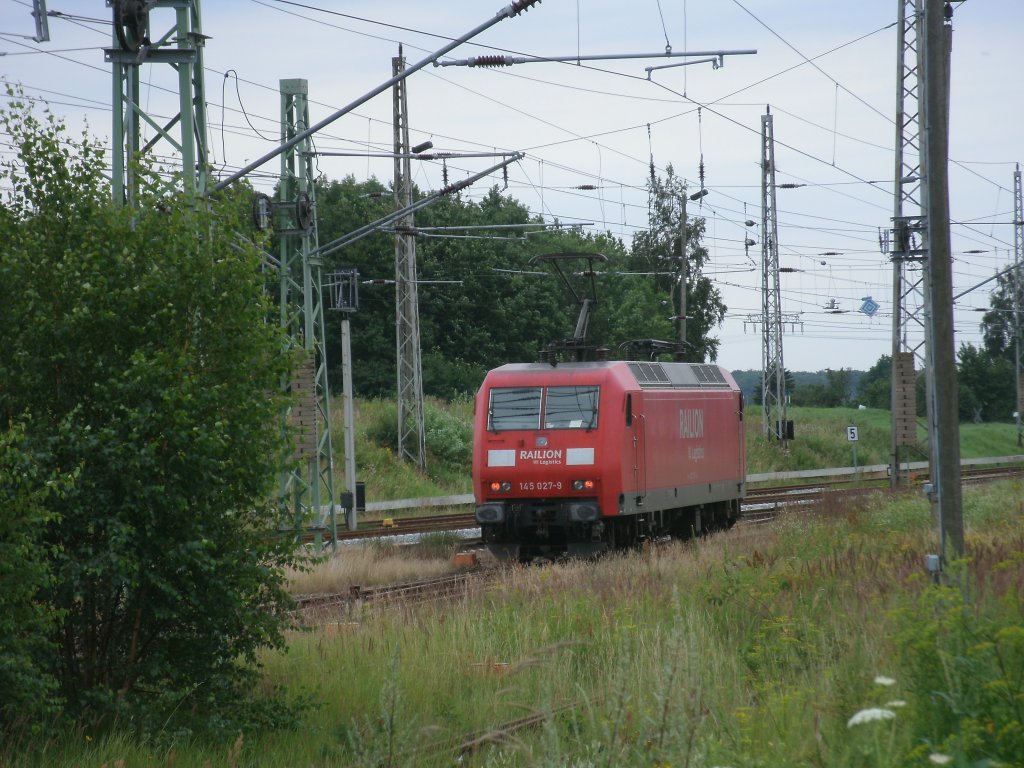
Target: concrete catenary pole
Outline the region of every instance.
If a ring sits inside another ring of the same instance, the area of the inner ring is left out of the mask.
[[[924,65],[925,131],[927,135],[928,237],[928,277],[930,288],[931,357],[933,374],[932,398],[935,406],[930,411],[930,435],[933,441],[932,498],[938,509],[940,536],[940,554],[944,563],[951,557],[961,557],[964,552],[957,385],[953,315],[951,243],[949,222],[948,155],[949,82],[951,31],[951,12],[942,0],[926,0],[925,11]]]

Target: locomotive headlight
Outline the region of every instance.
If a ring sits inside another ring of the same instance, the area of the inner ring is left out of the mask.
[[[586,480],[578,479],[572,481],[572,489],[578,491],[593,491],[596,486],[594,480]]]
[[[500,492],[511,492],[511,482],[507,481],[492,481],[489,486],[490,490],[495,493]]]

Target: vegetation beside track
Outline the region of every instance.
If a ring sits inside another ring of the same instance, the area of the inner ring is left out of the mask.
[[[600,561],[508,570],[481,595],[406,611],[366,612],[291,637],[288,654],[266,653],[266,687],[284,686],[291,696],[315,702],[296,731],[244,732],[221,748],[180,743],[169,750],[139,747],[116,737],[52,745],[46,765],[201,766],[451,765],[462,752],[462,765],[487,766],[711,766],[928,766],[949,756],[949,765],[1020,765],[1024,759],[1024,483],[1012,480],[964,492],[969,557],[951,568],[949,584],[932,585],[922,561],[936,546],[927,503],[917,493],[894,498],[882,493],[821,510],[813,516],[790,514],[768,527],[739,528],[698,541]]]

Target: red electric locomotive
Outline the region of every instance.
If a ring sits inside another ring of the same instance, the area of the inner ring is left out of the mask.
[[[588,555],[664,536],[683,537],[736,522],[745,490],[745,459],[742,394],[729,372],[716,365],[682,363],[593,361],[560,363],[509,364],[489,372],[476,396],[473,465],[476,514],[486,545],[500,557],[525,561],[539,556]]]

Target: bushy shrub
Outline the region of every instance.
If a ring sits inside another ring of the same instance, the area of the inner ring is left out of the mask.
[[[42,534],[47,524],[55,522],[55,515],[44,506],[48,498],[59,492],[59,484],[44,480],[40,467],[23,448],[23,429],[16,427],[0,434],[0,591],[0,700],[0,733],[12,726],[33,727],[58,710],[57,681],[53,675],[54,631],[59,618],[52,604],[44,599],[53,582]]]
[[[46,655],[68,714],[91,729],[118,722],[143,732],[184,728],[235,736],[258,675],[257,651],[282,645],[287,619],[282,567],[293,559],[288,545],[271,534],[279,521],[273,490],[285,450],[280,382],[288,379],[290,363],[264,293],[259,249],[239,241],[240,206],[230,198],[194,204],[166,196],[158,174],[141,166],[137,209],[113,205],[102,146],[68,141],[63,126],[16,100],[0,119],[18,153],[0,165],[1,186],[11,191],[0,208],[0,310],[0,419],[29,414],[20,446],[7,460],[36,468],[36,482],[76,471],[75,483],[37,512],[23,492],[33,476],[15,473],[13,498],[25,504],[15,532],[39,532],[38,548],[28,556],[16,599],[31,590],[57,626],[51,634],[47,616],[29,610],[15,637],[26,637],[24,648]],[[35,673],[19,678],[19,690],[0,694],[5,701],[29,700],[49,689]]]
[[[453,467],[469,465],[472,454],[472,426],[448,411],[428,402],[424,412],[427,450],[431,456]]]

